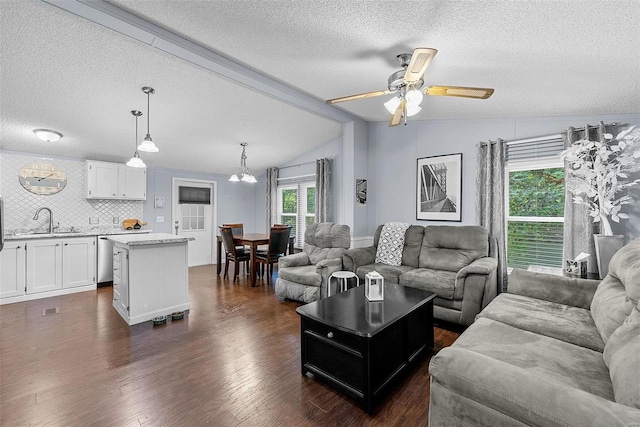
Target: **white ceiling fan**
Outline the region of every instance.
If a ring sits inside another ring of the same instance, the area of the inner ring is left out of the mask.
[[[383,104],[392,115],[388,126],[398,126],[403,120],[406,126],[407,117],[417,114],[421,109],[419,105],[423,98],[423,93],[434,96],[448,96],[481,99],[488,99],[493,93],[495,89],[489,88],[463,87],[457,86],[430,86],[421,91],[424,82],[423,76],[438,50],[430,48],[416,48],[412,54],[404,54],[396,55],[403,69],[390,75],[388,79],[388,89],[379,91],[370,92],[327,100],[326,104],[331,104],[365,98],[381,96],[393,93],[399,94]]]

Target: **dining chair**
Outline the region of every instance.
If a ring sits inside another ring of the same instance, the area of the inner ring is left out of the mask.
[[[273,264],[276,264],[281,257],[284,256],[288,247],[291,227],[274,227],[270,228],[269,243],[266,251],[260,251],[256,252],[256,263],[260,265],[262,273],[264,267],[267,266],[267,283],[270,284],[272,272],[273,272]]]
[[[234,237],[241,236],[244,234],[243,229],[243,223],[230,223],[228,224],[222,224],[223,227],[228,227],[232,229],[232,233]],[[243,245],[237,245],[238,250],[246,250],[246,247]]]
[[[224,278],[228,277],[229,262],[234,262],[234,275],[233,280],[235,284],[238,275],[240,262],[245,262],[245,271],[249,273],[249,267],[250,253],[244,250],[243,246],[241,250],[234,244],[234,238],[232,228],[223,226],[219,227],[222,240],[225,249],[226,255]]]

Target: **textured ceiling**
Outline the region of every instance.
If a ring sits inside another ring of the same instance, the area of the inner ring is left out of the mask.
[[[629,113],[640,113],[640,30],[640,1],[627,1],[282,1],[128,1],[116,0],[109,3],[321,100],[385,88],[388,75],[398,69],[395,56],[419,46],[439,49],[425,77],[426,84],[493,87],[497,92],[487,101],[425,96],[422,112],[410,120],[519,117]],[[341,133],[341,124],[267,96],[46,3],[1,0],[1,91],[2,148],[13,150],[126,162],[133,149],[134,120],[128,111],[135,108],[146,112],[146,98],[139,88],[147,84],[157,89],[151,100],[151,133],[162,152],[142,155],[148,165],[227,173],[239,162],[239,141],[248,141],[248,166],[258,172],[291,159]],[[387,97],[344,102],[338,107],[369,121],[388,121],[388,115],[382,105]],[[33,138],[32,128],[49,127],[66,134],[60,145],[46,145]],[[147,126],[143,119],[140,124],[140,137]]]

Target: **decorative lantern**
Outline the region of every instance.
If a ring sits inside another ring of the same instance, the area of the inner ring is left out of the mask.
[[[365,274],[365,294],[366,298],[370,301],[382,301],[384,298],[384,279],[382,275],[375,271]]]

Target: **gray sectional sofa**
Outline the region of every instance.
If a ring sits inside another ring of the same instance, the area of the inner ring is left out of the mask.
[[[476,321],[448,348],[443,349],[431,359],[429,371],[431,375],[429,426],[640,426],[640,239],[636,239],[618,252],[611,260],[608,275],[600,282],[514,270],[509,277],[508,293],[499,294],[478,316]]]
[[[379,225],[375,233],[372,247],[348,249],[343,256],[343,269],[355,272],[362,282],[366,274],[374,270],[381,274],[386,282],[413,287],[434,292],[437,296],[434,302],[434,318],[463,325],[470,325],[476,316],[497,294],[497,253],[495,241],[489,236],[486,228],[479,226],[424,226],[412,225],[406,230],[401,266],[392,266],[375,262],[377,249],[383,225]]]

